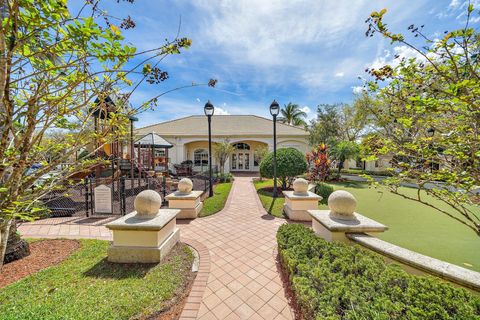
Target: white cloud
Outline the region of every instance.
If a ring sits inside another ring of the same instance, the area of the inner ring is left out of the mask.
[[[202,101],[198,98],[196,98],[197,103],[198,102],[200,102]]]
[[[366,91],[364,87],[362,86],[353,86],[352,88],[352,92],[355,94],[360,94]]]
[[[215,107],[215,115],[230,115],[230,113],[225,109],[219,107]]]
[[[405,45],[395,46],[392,53],[390,50],[384,50],[383,54],[376,57],[374,61],[370,64],[369,68],[378,69],[385,65],[389,65],[395,68],[399,64],[402,59],[407,59],[415,58],[418,62],[422,62],[426,60],[424,56],[423,56],[418,52],[411,48]]]
[[[307,114],[308,114],[312,111],[311,110],[308,106],[305,106],[300,109],[300,110],[306,113]]]
[[[451,0],[448,6],[442,11],[435,15],[441,19],[450,18],[455,16],[455,19],[465,22],[461,20],[466,20],[466,13],[468,5],[471,4],[473,5],[475,9],[478,9],[480,5],[480,0]],[[478,16],[471,16],[470,21],[471,23],[475,23],[479,21]]]
[[[203,34],[202,38],[205,44],[212,43],[221,48],[235,60],[254,64],[258,66],[265,67],[276,65],[294,65],[305,60],[299,58],[302,46],[321,43],[324,48],[333,47],[344,40],[344,36],[357,26],[357,23],[365,19],[365,10],[361,7],[367,4],[367,0],[355,1],[341,0],[333,2],[327,1],[310,2],[302,1],[283,1],[279,0],[269,1],[248,0],[242,1],[223,1],[217,5],[212,5],[210,1],[203,0],[194,3],[205,12],[205,21],[202,27]]]
[[[459,7],[460,7],[461,3],[461,1],[459,0],[452,0],[449,5],[449,8],[455,9]]]
[[[344,77],[345,73],[343,72],[337,72],[336,74],[335,72],[335,77]]]

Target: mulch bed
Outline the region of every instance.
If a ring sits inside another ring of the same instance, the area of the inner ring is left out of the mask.
[[[80,248],[80,243],[75,240],[65,240],[43,240],[34,242],[30,244],[30,255],[22,259],[14,261],[4,265],[0,273],[0,288],[1,288],[48,267],[58,264],[64,260],[74,251]]]

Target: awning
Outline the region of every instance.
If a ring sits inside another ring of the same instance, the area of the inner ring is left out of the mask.
[[[146,147],[153,148],[151,147],[158,148],[164,148],[168,149],[173,147],[173,145],[171,144],[163,138],[156,134],[152,132],[135,141],[134,144],[135,147],[148,148]]]

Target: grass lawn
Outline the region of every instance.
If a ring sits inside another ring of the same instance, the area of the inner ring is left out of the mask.
[[[186,246],[176,246],[167,260],[161,264],[115,264],[107,262],[105,258],[109,242],[96,240],[81,240],[81,248],[60,264],[43,270],[27,277],[0,290],[0,319],[128,319],[138,316],[147,315],[166,307],[168,303],[188,281],[193,255]]]
[[[206,198],[203,203],[203,208],[199,214],[200,217],[205,217],[216,213],[223,209],[227,200],[229,194],[233,183],[229,182],[230,183],[221,183],[217,184],[214,188],[214,197]]]
[[[351,182],[330,184],[337,190],[342,189],[350,192],[358,199],[357,211],[388,226],[389,230],[379,235],[381,239],[417,252],[471,269],[480,272],[480,238],[472,231],[438,211],[434,209],[400,197],[385,190],[370,189],[365,183]],[[284,202],[284,198],[278,198],[275,202],[272,213],[277,216],[282,214],[281,208]],[[272,201],[271,197],[259,194],[264,207],[268,208]],[[273,184],[271,180],[254,184],[257,189]],[[417,189],[403,188],[406,193],[415,193]],[[448,208],[441,203],[431,198],[431,200],[444,208]],[[320,205],[320,209],[328,209],[326,205]]]
[[[285,218],[283,211],[284,201],[283,194],[279,193],[279,197],[274,199],[270,193],[263,190],[258,190],[267,187],[273,186],[273,180],[264,180],[260,181],[256,180],[254,183],[258,195],[260,199],[262,204],[266,211],[276,217]]]

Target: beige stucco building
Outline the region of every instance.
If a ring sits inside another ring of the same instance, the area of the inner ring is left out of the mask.
[[[237,148],[230,156],[225,165],[225,171],[250,171],[254,172],[259,170],[259,162],[254,151],[263,147],[273,151],[273,120],[253,115],[213,115],[212,120],[212,139],[213,143],[227,140]],[[179,164],[186,160],[193,161],[193,171],[205,171],[208,166],[208,129],[207,116],[191,116],[147,126],[136,130],[137,135],[141,136],[153,132],[159,135],[173,145],[168,154],[171,164]],[[302,128],[288,125],[277,122],[277,148],[288,147],[293,147],[304,153],[308,152],[308,132]],[[217,165],[214,158],[212,164]]]

